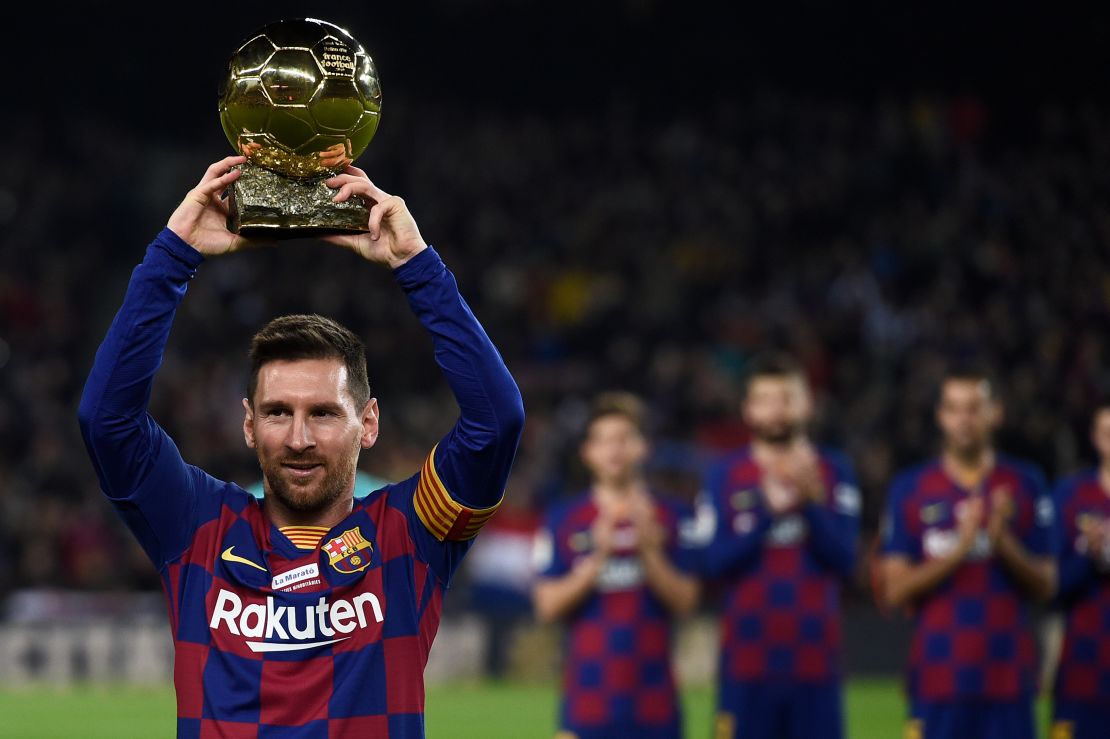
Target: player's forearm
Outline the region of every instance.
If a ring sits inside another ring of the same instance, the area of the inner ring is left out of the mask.
[[[592,556],[580,561],[567,575],[556,578],[543,578],[533,588],[533,604],[537,619],[542,623],[552,623],[564,618],[574,611],[594,589],[603,563],[599,557]]]
[[[714,577],[729,574],[739,574],[754,566],[758,561],[763,551],[765,538],[771,527],[772,519],[766,512],[759,511],[751,530],[743,533],[736,533],[732,531],[718,531],[709,547],[704,551],[702,569],[708,576]],[[718,520],[718,526],[725,525],[727,521]]]
[[[967,552],[966,547],[961,547],[944,557],[928,560],[920,564],[912,564],[905,562],[893,567],[889,563],[884,567],[883,580],[883,589],[884,599],[890,607],[899,607],[910,604],[939,587],[962,564]]]
[[[406,293],[413,311],[433,337],[435,357],[453,391],[460,410],[460,419],[436,449],[436,465],[441,476],[456,483],[460,489],[452,493],[468,496],[464,503],[475,508],[491,507],[500,499],[523,427],[524,413],[521,394],[500,355],[460,294],[453,276],[433,249],[427,248],[395,271],[397,280]]]
[[[858,528],[853,517],[836,513],[814,503],[808,503],[801,509],[809,528],[809,546],[816,556],[828,566],[846,578],[850,578],[855,572]]]
[[[1011,574],[1037,601],[1046,602],[1054,596],[1056,589],[1056,567],[1050,559],[1031,556],[1015,536],[1010,531],[1004,531],[994,542],[995,552]]]
[[[146,412],[155,374],[160,365],[176,309],[185,294],[187,284],[194,274],[203,257],[166,228],[148,248],[143,261],[133,272],[123,303],[98,350],[80,402],[79,419],[83,436],[103,488],[110,494],[121,494],[144,478],[160,441],[158,430]]]
[[[698,580],[682,572],[672,564],[662,551],[653,550],[643,554],[641,558],[647,585],[652,592],[666,607],[670,612],[677,616],[685,616],[692,612],[697,605],[700,589]]]

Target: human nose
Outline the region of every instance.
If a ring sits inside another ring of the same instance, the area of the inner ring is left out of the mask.
[[[289,435],[285,444],[293,451],[300,452],[315,446],[315,443],[311,433],[310,426],[307,422],[307,418],[301,414],[294,414],[293,422],[290,427]]]

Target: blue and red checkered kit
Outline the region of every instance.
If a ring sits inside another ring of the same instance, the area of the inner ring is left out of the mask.
[[[1057,700],[1100,704],[1104,707],[1110,706],[1110,550],[1091,551],[1085,532],[1092,524],[1110,525],[1110,495],[1100,482],[1097,469],[1065,480],[1058,485],[1054,496],[1059,514],[1061,537],[1059,592],[1059,602],[1065,613],[1065,634],[1054,690]]]
[[[823,501],[806,503],[775,517],[766,507],[761,489],[764,475],[748,447],[718,463],[706,478],[705,497],[715,533],[704,555],[704,569],[710,576],[723,579],[726,600],[722,618],[720,667],[721,707],[726,707],[730,684],[748,682],[818,683],[840,679],[841,629],[840,592],[844,579],[854,571],[859,525],[860,495],[850,464],[839,454],[824,451],[818,458],[825,491]]]
[[[635,536],[630,522],[618,522],[614,534],[614,549],[600,575],[597,587],[569,618],[563,682],[562,729],[584,735],[679,737],[681,720],[671,662],[672,618],[663,603],[649,590],[635,546]],[[588,494],[553,508],[547,516],[537,542],[537,567],[540,578],[565,576],[579,559],[594,552],[590,530],[599,510]],[[656,498],[655,515],[665,534],[665,551],[678,570],[691,572],[695,550],[689,536],[694,519],[690,507]]]
[[[973,699],[1010,701],[1027,698],[1036,690],[1037,657],[1026,595],[991,551],[985,528],[998,493],[1008,500],[1008,526],[1028,553],[1050,558],[1055,554],[1054,509],[1040,472],[1030,464],[1001,457],[975,490],[966,490],[953,480],[938,461],[928,463],[898,475],[891,487],[883,527],[883,554],[904,556],[916,564],[948,554],[958,542],[957,523],[962,504],[972,495],[982,495],[986,508],[983,525],[968,557],[947,580],[915,604],[915,626],[909,654],[908,691],[913,698],[927,702]]]
[[[413,310],[433,336],[436,358],[456,396],[462,416],[413,477],[354,500],[353,510],[309,551],[300,548],[267,519],[265,504],[234,484],[222,481],[184,462],[173,441],[145,411],[177,306],[202,257],[167,229],[159,235],[132,276],[125,300],[97,355],[81,404],[82,431],[103,489],[159,570],[166,594],[174,643],[179,737],[372,737],[404,739],[424,737],[424,669],[440,620],[443,593],[478,529],[497,510],[524,419],[519,392],[492,344],[459,295],[453,277],[430,247],[394,272]]]

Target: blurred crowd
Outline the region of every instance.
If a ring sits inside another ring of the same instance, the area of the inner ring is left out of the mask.
[[[404,195],[429,242],[441,252],[523,389],[529,421],[501,521],[522,532],[546,503],[582,484],[574,456],[587,402],[600,389],[623,388],[642,394],[653,411],[655,481],[682,496],[694,495],[704,461],[746,439],[738,417],[738,380],[749,357],[768,346],[789,350],[801,358],[818,393],[817,440],[846,449],[857,466],[865,496],[865,525],[871,533],[894,469],[935,451],[932,407],[935,382],[947,361],[979,359],[997,371],[1008,414],[1000,446],[1039,463],[1050,476],[1070,471],[1087,458],[1087,409],[1108,388],[1106,336],[1110,335],[1110,110],[1078,104],[1003,110],[973,97],[850,102],[768,94],[676,112],[618,100],[602,111],[476,113],[463,103],[391,103],[381,132],[360,163],[383,188]],[[0,593],[21,587],[157,588],[157,577],[101,496],[78,433],[75,409],[85,374],[143,248],[209,162],[225,154],[218,139],[160,138],[134,121],[74,119],[58,128],[32,116],[16,124],[0,179],[0,481]],[[391,480],[409,476],[457,411],[432,359],[431,344],[387,273],[324,244],[285,244],[203,265],[179,313],[151,406],[190,462],[245,485],[258,479],[258,467],[240,439],[246,345],[253,330],[278,313],[314,311],[334,316],[366,337],[372,388],[383,409],[381,442],[363,457],[365,471]]]

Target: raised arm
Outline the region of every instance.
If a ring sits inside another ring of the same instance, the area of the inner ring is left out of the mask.
[[[436,360],[454,394],[460,410],[458,421],[435,448],[431,464],[425,468],[433,475],[428,488],[443,487],[451,500],[439,499],[440,490],[430,489],[419,493],[417,512],[439,539],[470,537],[501,499],[523,426],[524,414],[520,392],[495,347],[459,293],[456,282],[435,251],[429,248],[395,271],[397,279],[407,296],[412,310],[432,336]],[[435,516],[437,506],[450,509]]]
[[[349,167],[346,173],[327,182],[337,190],[336,200],[345,200],[354,194],[373,202],[367,234],[334,236],[326,239],[355,251],[368,260],[391,267],[414,312],[432,336],[436,360],[453,391],[460,410],[460,418],[433,451],[423,469],[414,502],[415,512],[428,531],[439,541],[462,541],[473,537],[495,509],[502,496],[523,426],[524,414],[520,392],[495,347],[459,293],[455,279],[434,250],[425,243],[404,201],[377,188],[360,169]]]
[[[79,405],[79,420],[84,439],[104,492],[111,498],[124,499],[141,486],[164,444],[173,444],[147,412],[154,376],[160,366],[175,312],[202,257],[168,229],[164,229],[151,243],[142,262],[134,270],[122,304],[98,350]]]
[[[195,514],[195,471],[185,465],[172,441],[147,412],[154,376],[160,365],[175,312],[204,255],[194,246],[212,251],[229,251],[239,244],[228,232],[222,241],[214,238],[219,208],[217,194],[238,175],[228,170],[243,158],[233,157],[214,164],[171,217],[170,222],[147,249],[143,262],[134,269],[123,303],[98,350],[80,402],[78,415],[82,434],[103,491],[115,504],[157,566],[181,552],[191,533],[187,526]],[[191,246],[180,235],[187,234],[196,242]]]

